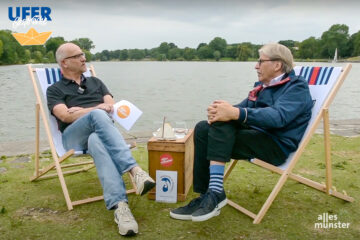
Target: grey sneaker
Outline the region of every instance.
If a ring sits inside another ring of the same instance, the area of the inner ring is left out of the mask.
[[[136,194],[139,195],[143,195],[153,188],[154,186],[155,188],[155,181],[150,177],[148,173],[143,170],[140,170],[135,174],[134,179],[136,186]]]
[[[118,203],[118,208],[115,210],[114,215],[114,219],[115,221],[118,225],[119,233],[124,236],[129,236],[136,235],[138,232],[138,225],[131,212],[129,208],[127,203],[123,201],[122,201]]]

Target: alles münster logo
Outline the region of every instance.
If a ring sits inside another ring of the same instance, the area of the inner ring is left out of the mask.
[[[349,228],[350,223],[345,223],[338,220],[338,216],[335,214],[333,215],[326,212],[319,215],[318,214],[317,220],[321,222],[315,222],[314,228],[319,229],[319,228],[326,229],[348,228]]]

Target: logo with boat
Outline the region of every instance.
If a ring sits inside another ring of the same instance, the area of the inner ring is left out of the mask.
[[[29,25],[46,25],[47,21],[52,21],[51,14],[51,7],[39,7],[35,6],[31,7],[27,6],[18,7],[8,7],[8,16],[9,20],[13,22],[13,30],[21,26],[25,27]],[[52,32],[39,32],[35,30],[32,26],[26,33],[11,33],[14,37],[22,46],[35,45],[43,45],[47,41],[50,36]]]

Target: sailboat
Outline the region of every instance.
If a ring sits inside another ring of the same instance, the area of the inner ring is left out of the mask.
[[[339,60],[337,59],[338,57],[338,53],[337,48],[335,49],[334,58],[332,62],[335,63]]]

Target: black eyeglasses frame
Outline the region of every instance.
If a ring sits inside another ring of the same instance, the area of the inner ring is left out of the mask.
[[[78,59],[82,57],[85,57],[85,53],[82,53],[78,54],[64,58],[63,60],[70,59],[74,58],[72,59]]]
[[[257,62],[259,65],[260,66],[263,62],[272,61],[282,61],[279,59],[264,59],[266,60],[262,59],[258,59]]]

